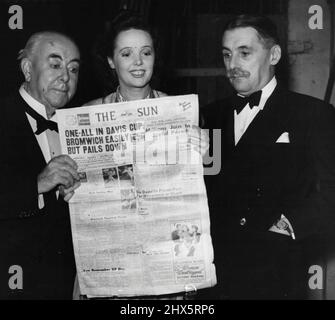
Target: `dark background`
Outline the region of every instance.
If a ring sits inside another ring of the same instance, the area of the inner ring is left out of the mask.
[[[32,33],[43,30],[52,30],[61,31],[73,37],[81,50],[83,60],[78,91],[71,105],[78,106],[90,100],[111,92],[112,88],[109,84],[107,70],[97,63],[94,53],[94,49],[97,39],[108,27],[111,21],[121,8],[127,8],[142,13],[157,32],[158,48],[155,75],[152,86],[171,95],[194,93],[199,93],[201,106],[229,94],[231,89],[226,79],[222,76],[223,70],[221,51],[222,28],[231,15],[242,13],[259,13],[271,16],[278,24],[285,48],[287,29],[287,0],[181,0],[177,1],[169,0],[89,0],[76,1],[54,0],[24,0],[10,1],[0,0],[0,11],[1,17],[0,33],[2,72],[0,90],[0,95],[4,95],[12,89],[18,87],[23,79],[16,60],[17,54]],[[8,20],[13,15],[8,13],[9,6],[16,4],[23,8],[23,30],[11,30],[8,26]],[[288,75],[285,60],[283,58],[281,77],[285,79]]]

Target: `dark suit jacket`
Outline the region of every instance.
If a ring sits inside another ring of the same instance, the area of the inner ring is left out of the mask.
[[[292,224],[297,239],[294,243],[320,235],[325,236],[334,232],[335,214],[335,111],[332,106],[314,98],[285,90],[278,85],[268,100],[263,110],[258,113],[237,145],[234,144],[234,112],[229,98],[218,102],[204,109],[205,128],[222,128],[222,167],[219,175],[206,177],[216,264],[226,263],[227,259],[241,257],[237,251],[234,256],[226,256],[239,248],[252,247],[246,255],[246,261],[239,260],[238,265],[251,262],[256,252],[277,250],[271,247],[272,239],[290,239],[284,236],[273,234],[267,229],[284,214]],[[275,143],[283,132],[288,132],[290,143]],[[282,249],[286,246],[281,244],[277,247],[285,255]],[[224,247],[231,249],[225,252]],[[263,248],[264,243],[268,248]]]
[[[0,175],[0,278],[0,299],[54,299],[71,298],[73,282],[75,271],[68,208],[67,204],[62,200],[57,200],[54,191],[44,194],[45,207],[40,211],[38,207],[37,175],[42,171],[46,164],[42,153],[23,109],[24,100],[17,93],[1,102],[0,132],[1,142]],[[8,280],[12,275],[8,273],[9,267],[13,265],[20,265],[23,270],[23,290],[11,290],[8,285]]]

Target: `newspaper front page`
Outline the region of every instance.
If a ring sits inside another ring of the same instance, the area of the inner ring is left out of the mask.
[[[70,202],[70,210],[72,230],[78,277],[81,293],[93,297],[122,297],[169,294],[214,286],[216,282],[215,267],[213,263],[213,250],[210,232],[210,222],[201,156],[190,143],[188,134],[191,127],[198,124],[198,95],[186,95],[76,108],[57,111],[62,152],[69,155],[77,162],[81,180],[81,185],[76,191]]]

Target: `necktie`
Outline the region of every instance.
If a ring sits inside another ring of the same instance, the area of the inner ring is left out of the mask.
[[[30,116],[36,120],[37,125],[37,129],[35,132],[36,135],[38,135],[48,129],[58,132],[58,126],[56,122],[45,119],[45,118],[36,112],[36,111],[26,104],[25,105],[25,112],[29,114]]]
[[[249,103],[249,106],[251,110],[254,106],[258,106],[261,98],[262,92],[263,91],[259,90],[251,94],[250,96],[244,97],[237,95],[233,96],[232,102],[234,108],[236,111],[238,115],[244,107]]]

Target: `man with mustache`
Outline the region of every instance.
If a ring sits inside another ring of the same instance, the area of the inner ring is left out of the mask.
[[[208,191],[218,282],[214,297],[230,299],[284,299],[305,298],[308,286],[308,269],[310,265],[304,263],[305,251],[314,250],[321,237],[328,237],[334,229],[335,211],[335,112],[332,106],[312,97],[288,91],[278,81],[275,75],[275,68],[282,56],[275,24],[265,16],[241,15],[229,22],[223,35],[222,42],[223,58],[229,80],[236,92],[233,96],[208,108],[205,123],[207,128],[222,128],[222,169],[218,176],[208,177]]]
[[[20,65],[25,81],[19,90],[1,102],[0,130],[2,142],[1,146],[0,173],[1,177],[0,188],[0,250],[1,254],[0,265],[0,299],[71,299],[75,270],[68,208],[63,199],[68,200],[79,185],[79,179],[76,163],[66,155],[61,155],[55,114],[56,109],[64,107],[71,99],[76,92],[80,62],[80,53],[73,41],[65,35],[54,32],[40,32],[31,36],[23,50],[19,54]],[[9,270],[17,270],[16,274]]]

